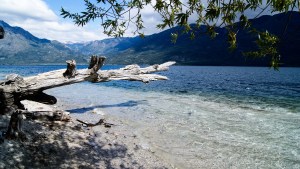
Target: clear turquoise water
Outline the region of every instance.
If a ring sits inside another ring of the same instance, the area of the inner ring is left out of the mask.
[[[160,73],[169,77],[170,81],[160,81],[144,84],[137,82],[123,82],[119,81],[96,84],[85,83],[72,85],[49,90],[48,92],[58,98],[59,104],[73,113],[79,114],[90,111],[99,112],[124,120],[133,131],[144,139],[146,145],[155,150],[155,154],[165,159],[179,168],[300,168],[300,68],[281,68],[279,72],[267,68],[245,67],[204,67],[174,66],[167,72]],[[18,73],[26,76],[60,68],[65,66],[0,66],[0,78],[9,73]],[[117,68],[121,66],[107,66],[103,69]]]

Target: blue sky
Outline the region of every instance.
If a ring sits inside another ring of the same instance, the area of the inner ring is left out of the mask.
[[[96,40],[100,40],[108,37],[104,34],[99,21],[91,22],[83,27],[79,27],[75,25],[71,20],[67,19],[63,19],[60,15],[61,6],[62,7],[73,12],[78,12],[82,11],[85,7],[84,0],[1,0],[0,5],[0,20],[3,20],[9,24],[13,26],[17,26],[21,27],[25,29],[34,35],[40,38],[46,38],[52,40],[57,40],[61,42],[80,42]],[[141,12],[144,23],[145,29],[142,31],[147,35],[159,32],[160,30],[156,29],[156,25],[161,22],[161,18],[159,14],[155,13],[151,6],[146,6]],[[134,36],[132,32],[134,28],[130,26],[128,30],[124,36]],[[256,12],[249,12],[247,16],[254,16]],[[191,18],[191,22],[193,22],[193,15]],[[206,0],[202,1],[206,3]],[[90,0],[93,2],[94,0]]]
[[[64,8],[76,11],[81,11],[84,7],[84,1],[82,0],[44,0],[45,3],[58,15],[61,13],[59,12],[61,8],[61,7],[65,7]]]

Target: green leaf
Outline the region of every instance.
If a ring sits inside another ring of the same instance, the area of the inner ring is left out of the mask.
[[[178,36],[178,33],[171,33],[171,42],[175,44],[177,40]]]

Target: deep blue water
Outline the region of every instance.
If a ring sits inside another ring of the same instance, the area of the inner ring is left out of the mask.
[[[278,105],[289,108],[293,111],[299,110],[300,102],[300,68],[281,68],[280,71],[275,71],[271,69],[262,67],[220,67],[186,66],[173,66],[170,71],[159,73],[167,76],[171,80],[165,81],[158,81],[150,83],[146,85],[139,82],[112,82],[103,85],[121,87],[129,89],[148,91],[150,90],[186,94],[194,94],[203,96],[217,101],[236,100],[234,101],[256,104],[262,102],[270,104]]]
[[[158,73],[169,77],[170,80],[166,81],[157,81],[146,84],[139,82],[116,81],[96,84],[111,87],[124,88],[129,90],[152,91],[157,91],[177,94],[190,95],[196,95],[205,96],[207,99],[219,102],[234,101],[238,103],[253,104],[253,105],[262,103],[270,105],[276,105],[288,109],[292,112],[296,113],[300,111],[300,68],[282,68],[278,71],[263,67],[227,67],[205,66],[174,66],[168,71]],[[42,65],[40,66],[0,66],[0,79],[4,78],[6,74],[15,73],[25,76],[29,76],[48,71],[65,68],[65,65]],[[101,69],[110,69],[123,67],[122,66],[105,66]],[[83,68],[87,67],[79,64],[78,69]]]

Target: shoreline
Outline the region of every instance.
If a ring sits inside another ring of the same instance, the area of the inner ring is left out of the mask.
[[[110,128],[105,128],[104,126],[84,127],[78,122],[76,122],[76,118],[84,121],[88,121],[88,115],[82,114],[71,114],[72,120],[68,123],[36,120],[25,120],[23,129],[26,134],[28,139],[24,142],[12,140],[5,140],[0,147],[0,168],[77,168],[175,168],[157,156],[153,150],[142,142],[140,136],[137,135],[126,126],[126,122],[120,120],[108,118],[108,122],[115,124]],[[56,106],[50,106],[25,100],[24,105],[30,111],[34,111],[38,110],[43,111],[56,110]],[[9,116],[2,116],[0,120],[0,128],[1,132],[5,131],[9,121]],[[96,121],[104,116],[100,114],[92,114]]]

